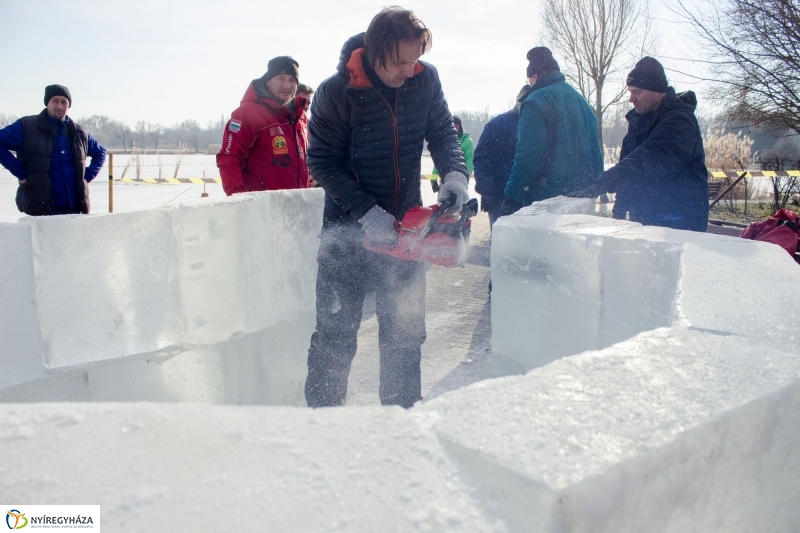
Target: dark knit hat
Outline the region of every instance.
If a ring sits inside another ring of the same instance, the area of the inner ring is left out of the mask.
[[[549,48],[545,47],[534,47],[528,51],[527,56],[529,63],[527,69],[527,78],[542,72],[553,71],[560,71],[560,67]]]
[[[72,107],[72,100],[70,92],[66,86],[60,85],[50,85],[45,88],[44,104],[47,106],[51,98],[55,96],[62,96],[67,98],[70,107]]]
[[[452,121],[453,123],[458,125],[458,126],[462,127],[462,119],[457,115],[453,115],[452,117]]]
[[[268,63],[268,70],[261,79],[265,82],[277,76],[284,74],[292,76],[299,81],[299,63],[290,56],[279,56],[272,59]]]
[[[666,93],[669,87],[664,69],[660,62],[651,57],[647,56],[640,60],[629,74],[626,81],[626,85],[655,92]]]

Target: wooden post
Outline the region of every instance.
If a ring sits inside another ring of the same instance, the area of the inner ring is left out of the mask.
[[[109,154],[108,166],[109,174],[108,173],[109,195],[109,213],[113,213],[114,200],[113,191],[113,153]]]

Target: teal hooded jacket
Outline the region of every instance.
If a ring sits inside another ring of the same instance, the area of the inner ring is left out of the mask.
[[[559,71],[538,81],[521,100],[522,104],[518,129],[518,139],[512,172],[504,192],[504,196],[524,205],[571,192],[589,186],[604,170],[595,115],[588,103],[576,90],[566,83],[564,75]]]

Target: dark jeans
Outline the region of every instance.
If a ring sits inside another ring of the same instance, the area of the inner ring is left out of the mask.
[[[357,347],[357,333],[361,322],[363,301],[368,291],[376,290],[376,313],[379,326],[380,382],[379,394],[382,405],[398,405],[408,408],[421,398],[421,346],[426,337],[425,322],[425,268],[423,263],[412,262],[368,251],[362,246],[364,235],[359,225],[339,224],[323,229],[318,259],[319,268],[316,289],[317,320],[308,355],[308,374],[305,386],[305,396],[309,407],[345,405],[349,372]]]

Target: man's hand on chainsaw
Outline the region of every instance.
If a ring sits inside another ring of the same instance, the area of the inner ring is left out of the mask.
[[[444,181],[440,188],[438,195],[438,202],[441,204],[451,197],[455,197],[455,203],[444,213],[449,216],[454,215],[460,212],[463,204],[469,200],[468,183],[466,176],[456,171],[452,171],[444,177]]]
[[[376,245],[389,247],[397,245],[399,234],[395,226],[396,218],[377,205],[375,205],[365,214],[359,220],[367,238]]]

